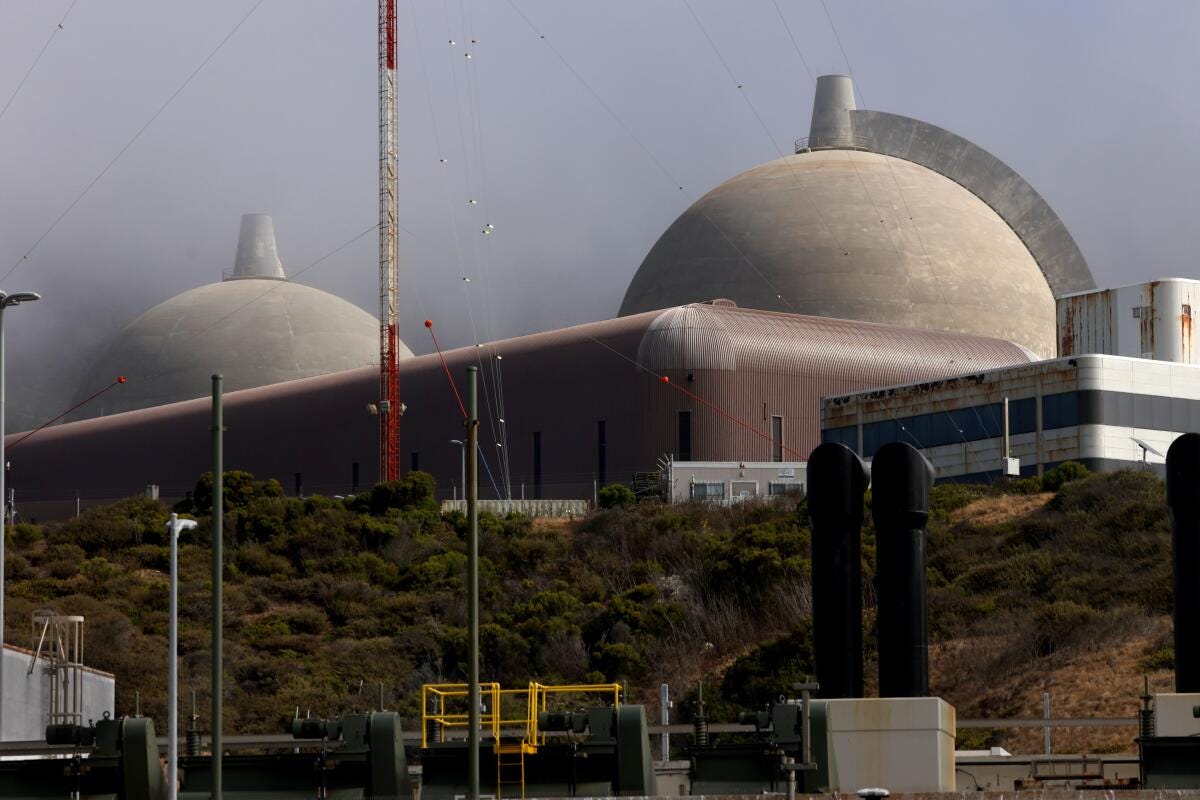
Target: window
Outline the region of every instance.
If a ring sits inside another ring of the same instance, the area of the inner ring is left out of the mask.
[[[542,499],[542,463],[541,432],[533,432],[533,483],[534,499]]]
[[[772,460],[776,462],[783,462],[783,420],[782,416],[771,416]]]
[[[607,482],[606,425],[606,421],[600,420],[597,424],[597,474],[598,484],[603,487]]]
[[[792,482],[768,482],[768,496],[777,496],[793,494],[798,495],[803,494],[803,484],[799,482],[790,481]]]
[[[736,499],[745,499],[757,496],[758,492],[757,482],[753,481],[733,481],[731,484],[731,498]]]
[[[351,492],[356,494],[359,490],[360,472],[360,466],[359,462],[352,462],[351,477]]]
[[[690,487],[691,500],[704,501],[723,500],[725,495],[725,486],[723,482],[693,482]]]
[[[834,442],[843,444],[853,450],[857,450],[857,426],[846,426],[837,428],[827,429],[822,431],[822,442]]]
[[[419,453],[416,451],[412,451],[410,456],[411,470],[415,471],[419,470]]]
[[[1076,392],[1066,392],[1064,393],[1046,395],[1042,397],[1043,416],[1043,427],[1048,430],[1057,428],[1072,427],[1078,425],[1078,396]]]
[[[1035,432],[1036,428],[1036,398],[1031,397],[1009,402],[1009,414],[1010,434],[1014,435]]]
[[[691,411],[679,411],[678,416],[678,460],[683,461],[692,461],[692,440]]]

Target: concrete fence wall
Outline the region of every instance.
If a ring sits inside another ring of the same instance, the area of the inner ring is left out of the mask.
[[[590,501],[582,499],[559,500],[553,499],[527,499],[523,500],[479,500],[478,510],[500,516],[515,512],[531,517],[574,517],[586,515],[590,509]],[[466,500],[443,500],[441,507],[443,512],[454,510],[466,513]]]

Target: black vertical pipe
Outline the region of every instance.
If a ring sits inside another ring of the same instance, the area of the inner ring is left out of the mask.
[[[863,497],[868,481],[868,473],[861,459],[845,445],[830,442],[819,445],[810,455],[807,468],[808,511],[812,525],[812,576],[813,638],[816,674],[820,696],[826,698],[858,698],[863,696],[861,530],[864,518]]]
[[[928,643],[925,564],[925,527],[928,521],[929,493],[933,480],[933,468],[917,450],[907,443],[893,442],[881,446],[872,462],[872,510],[875,526],[877,560],[876,579],[878,610],[879,692],[881,697],[922,697],[928,695]]]
[[[1166,482],[1167,500],[1172,522],[1173,580],[1173,606],[1176,691],[1180,693],[1200,693],[1200,572],[1200,434],[1188,433],[1179,437],[1171,444],[1166,457]]]

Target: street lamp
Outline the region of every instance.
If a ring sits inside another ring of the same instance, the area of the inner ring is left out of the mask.
[[[177,776],[178,746],[177,736],[178,722],[177,673],[178,651],[178,538],[180,531],[196,529],[197,523],[193,520],[179,520],[177,513],[172,513],[166,525],[168,537],[170,541],[170,608],[169,631],[168,696],[168,797],[173,800],[177,797]]]
[[[5,428],[4,406],[5,402],[3,313],[5,309],[18,305],[23,302],[32,302],[40,299],[40,295],[32,292],[22,292],[11,294],[0,291],[0,466],[5,464],[4,442]],[[3,566],[5,562],[4,543],[5,539],[4,520],[5,514],[0,513],[0,742],[3,737],[4,637],[4,601],[5,591]],[[0,503],[7,503],[4,469],[0,468]]]
[[[466,497],[466,473],[465,442],[457,439],[452,439],[448,442],[459,447],[460,447],[460,470],[461,480],[460,485],[464,502]]]

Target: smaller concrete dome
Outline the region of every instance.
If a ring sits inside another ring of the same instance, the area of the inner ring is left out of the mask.
[[[82,419],[203,397],[211,392],[211,374],[222,373],[225,392],[247,389],[379,363],[379,323],[373,316],[345,300],[315,288],[288,282],[276,253],[270,217],[248,214],[243,220],[235,271],[226,281],[193,288],[146,311],[120,332],[81,383],[74,399],[78,403],[124,374],[128,381],[80,409],[72,418]],[[397,353],[402,359],[413,355],[401,342]]]

